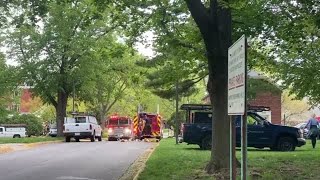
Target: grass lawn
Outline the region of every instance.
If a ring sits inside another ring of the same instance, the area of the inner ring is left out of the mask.
[[[293,152],[274,152],[267,149],[262,150],[252,149],[248,149],[248,166],[250,173],[250,179],[268,179],[272,180],[299,179],[320,179],[320,142],[318,142],[318,146],[316,149],[312,149],[309,141],[305,146],[298,148]],[[188,179],[213,179],[213,176],[210,176],[205,173],[204,169],[210,157],[210,151],[199,150],[198,145],[186,145],[185,143],[177,145],[175,145],[175,139],[164,139],[160,141],[160,144],[147,161],[145,170],[139,175],[139,180],[168,179],[177,179],[181,180]],[[237,151],[237,156],[240,157],[240,151]]]
[[[38,142],[55,141],[59,141],[63,140],[63,137],[45,137],[41,136],[43,137],[34,137],[18,138],[0,138],[0,144],[13,143],[34,143]]]

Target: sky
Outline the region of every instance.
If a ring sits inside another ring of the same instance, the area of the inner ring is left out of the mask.
[[[145,56],[150,58],[155,56],[155,51],[153,49],[152,43],[155,37],[153,32],[152,31],[148,31],[144,33],[143,32],[142,36],[145,40],[145,42],[147,43],[143,44],[140,42],[136,43],[135,48],[139,53]]]

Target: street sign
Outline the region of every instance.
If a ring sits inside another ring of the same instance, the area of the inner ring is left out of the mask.
[[[228,50],[228,114],[231,115],[244,115],[246,106],[245,105],[245,95],[246,65],[245,51],[246,47],[245,42],[246,44],[245,36],[243,36],[235,42]]]
[[[247,64],[246,63],[247,54],[246,49],[246,39],[244,35],[236,41],[228,50],[228,115],[230,115],[230,179],[235,180],[237,175],[236,170],[235,146],[236,144],[235,115],[241,115],[241,180],[247,180],[247,121],[246,112],[247,108],[246,95]]]

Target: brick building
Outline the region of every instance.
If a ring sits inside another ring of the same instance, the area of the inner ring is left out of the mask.
[[[264,116],[263,114],[265,113],[265,118],[267,115],[267,119],[273,123],[274,124],[281,124],[281,93],[276,94],[269,92],[263,92],[265,93],[261,93],[257,94],[255,99],[248,101],[249,104],[253,106],[265,106],[270,107],[271,112],[262,112],[261,111],[260,115]]]
[[[30,90],[31,87],[29,86],[18,86],[18,87],[12,94],[11,101],[8,106],[8,110],[15,111],[21,114],[27,114],[31,112],[31,109],[30,104],[33,98],[32,99],[32,94]]]
[[[248,104],[252,106],[263,106],[270,107],[270,111],[263,112],[259,112],[260,115],[268,120],[274,124],[281,124],[282,115],[281,112],[281,90],[274,92],[275,91],[271,92],[265,91],[266,92],[257,93],[254,98],[248,101]],[[248,74],[249,78],[258,79],[262,79],[267,80],[267,78],[256,72],[253,72],[253,71]],[[210,104],[210,98],[208,95],[203,98],[203,102],[207,104]]]
[[[30,87],[23,87],[21,90],[20,107],[20,114],[27,114],[31,112],[30,105],[30,104],[32,100],[32,94],[30,90]]]

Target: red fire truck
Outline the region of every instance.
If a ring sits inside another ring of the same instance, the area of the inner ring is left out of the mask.
[[[132,139],[134,135],[133,132],[133,126],[132,121],[129,117],[125,116],[123,116],[113,115],[108,118],[106,122],[106,126],[108,133],[108,139],[109,141],[113,141],[121,139]]]
[[[135,116],[133,120],[134,130],[134,136],[136,139],[153,138],[161,139],[162,137],[162,131],[163,123],[160,115],[159,114],[145,113],[137,113],[139,114]]]

